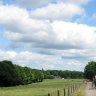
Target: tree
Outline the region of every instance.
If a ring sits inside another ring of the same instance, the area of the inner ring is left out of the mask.
[[[0,64],[0,86],[12,86],[17,84],[17,76],[18,78],[17,73],[14,66],[11,61],[1,61]]]
[[[85,66],[84,73],[85,78],[92,80],[96,74],[96,62],[92,61],[89,61],[91,62],[87,62],[89,63]]]

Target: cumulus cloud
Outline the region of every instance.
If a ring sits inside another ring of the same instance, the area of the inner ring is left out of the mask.
[[[39,31],[39,29],[37,33],[33,31],[34,32],[29,33],[29,32],[27,33],[25,32],[21,34],[22,33],[10,32],[10,31],[5,33],[6,37],[11,40],[16,43],[16,41],[24,43],[30,43],[30,46],[33,47],[40,48],[57,49],[74,49],[91,48],[95,48],[96,46],[95,44],[96,40],[96,27],[91,27],[86,25],[74,23],[67,22],[61,21],[54,21],[50,26],[52,27],[52,31],[51,32],[47,31],[44,31],[44,34],[43,31]]]
[[[32,52],[26,51],[19,52],[11,51],[0,51],[0,60],[9,60],[13,61],[14,64],[17,64],[23,66],[27,66],[33,68],[41,69],[44,68],[45,70],[52,69],[56,69],[61,70],[59,69],[65,70],[69,69],[70,70],[75,70],[74,67],[79,69],[80,70],[82,64],[78,61],[74,60],[73,61],[73,62],[69,60],[64,60],[61,58],[54,56],[45,55],[37,54]],[[66,64],[67,66],[64,65]]]
[[[19,64],[23,66],[29,66],[33,68],[38,68],[43,69],[41,68],[48,69],[62,69],[62,70],[66,69],[70,69],[74,70],[74,68],[78,70],[82,70],[83,65],[82,64],[86,61],[92,58],[92,59],[96,57],[95,54],[96,49],[95,51],[96,46],[95,41],[96,43],[96,27],[94,26],[90,26],[83,24],[74,23],[70,22],[70,18],[71,19],[78,15],[79,16],[84,15],[85,13],[84,9],[78,5],[78,6],[74,3],[70,3],[66,2],[65,4],[62,0],[62,2],[55,3],[53,4],[49,4],[44,7],[29,11],[27,9],[23,8],[13,5],[0,5],[0,26],[3,26],[4,30],[4,34],[5,38],[11,41],[11,48],[15,48],[19,49],[24,50],[24,48],[32,50],[32,52],[26,51],[19,52],[11,51],[0,51],[0,60],[6,60],[4,59],[12,60],[14,63]],[[31,0],[26,0],[26,2],[37,3],[37,0]],[[83,62],[81,61],[82,57],[87,59],[82,61],[85,61]],[[70,0],[70,2],[78,2],[75,0]],[[84,1],[88,1],[86,0],[81,0],[83,5]],[[94,53],[92,53],[92,50],[94,50]],[[89,53],[89,56],[85,55]],[[44,1],[42,0],[42,2],[46,2]],[[25,3],[25,0],[21,0],[24,1]]]
[[[75,23],[66,22],[60,21],[55,21],[55,23],[54,21],[52,25],[54,30],[54,31],[57,35],[57,39],[58,37],[60,41],[64,43],[65,42],[69,44],[71,44],[76,47],[77,46],[78,47],[79,45],[79,48],[84,48],[82,47],[89,48],[91,47],[92,49],[92,46],[95,47],[95,43],[96,39],[95,40],[96,34],[95,30],[96,32],[96,27],[89,27],[91,26]]]
[[[29,12],[25,9],[19,7],[6,5],[7,6],[1,5],[0,8],[0,25],[4,26],[5,30],[6,29],[5,33],[4,33],[7,38],[13,42],[13,44],[18,45],[20,43],[24,43],[21,45],[25,44],[24,47],[26,44],[30,45],[31,49],[32,47],[39,48],[56,49],[72,49],[89,48],[93,48],[95,47],[96,37],[96,27],[91,27],[87,25],[75,23],[62,21],[58,20],[54,20],[53,22],[49,22],[48,20],[42,20],[34,19],[30,17],[30,12]]]
[[[7,6],[1,5],[0,6],[0,14],[1,12],[0,17],[0,22],[1,20],[0,24],[4,26],[7,30],[10,30],[18,32],[26,32],[24,31],[28,32],[37,30],[41,30],[46,31],[46,28],[48,31],[48,27],[50,29],[47,23],[49,22],[45,21],[47,22],[43,22],[43,21],[30,18],[29,17],[29,12],[25,9],[19,7],[6,5]]]
[[[71,60],[69,59],[73,60],[84,61],[88,61],[93,60],[94,57],[96,57],[96,49],[68,49],[64,50],[50,49],[46,49],[42,48],[44,49],[38,49],[37,53],[38,52],[40,54],[50,55],[57,56],[57,57],[60,56],[60,58],[65,59]]]
[[[31,15],[32,18],[41,19],[55,20],[53,19],[58,20],[66,20],[64,21],[68,20],[73,19],[71,18],[77,15],[78,16],[84,15],[85,13],[83,8],[79,6],[78,6],[75,4],[70,3],[66,3],[60,2],[61,3],[53,4],[48,4],[50,5],[43,7],[35,9],[37,10],[32,10]]]

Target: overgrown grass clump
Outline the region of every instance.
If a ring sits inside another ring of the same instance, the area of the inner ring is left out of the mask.
[[[81,87],[79,90],[78,89],[75,95],[78,96],[86,96],[85,93],[85,85],[84,85],[82,86]]]

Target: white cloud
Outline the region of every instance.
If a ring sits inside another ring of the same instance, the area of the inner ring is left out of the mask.
[[[6,5],[7,6],[1,5],[0,6],[0,25],[3,25],[6,29],[18,32],[18,31],[21,32],[26,32],[24,31],[28,32],[32,31],[41,30],[46,31],[46,28],[48,31],[49,27],[48,25],[47,27],[48,21],[43,22],[43,21],[30,18],[29,17],[29,12],[25,9],[19,7]]]
[[[80,66],[81,65],[80,62],[76,61],[72,62],[68,62],[69,67],[71,65],[76,66]]]
[[[17,21],[21,20],[20,21],[25,19],[28,18],[28,13],[25,9],[11,5],[9,6],[10,5],[3,6],[5,5],[0,5],[0,14],[1,12],[0,16],[0,20],[1,22],[0,23],[5,23],[10,21],[14,21],[19,20]],[[1,20],[1,18],[2,18],[2,19]]]
[[[46,20],[40,20],[34,19],[29,17],[29,12],[26,10],[18,7],[12,6],[7,6],[1,5],[0,8],[0,24],[4,26],[6,29],[5,36],[15,44],[15,45],[20,43],[24,43],[29,45],[30,43],[30,47],[42,48],[63,49],[70,49],[75,48],[73,49],[80,48],[93,48],[95,47],[96,37],[96,27],[91,27],[87,25],[75,23],[67,22],[63,21],[55,20],[52,22],[50,22]]]
[[[16,52],[13,51],[9,52],[11,51],[3,52],[5,51],[0,51],[0,60],[7,60],[5,59],[12,60],[15,56],[16,58]]]
[[[91,27],[86,25],[74,23],[58,21],[54,21],[50,26],[51,26],[53,30],[51,32],[47,31],[39,31],[39,29],[37,33],[33,31],[34,32],[29,32],[27,33],[25,32],[21,34],[22,33],[10,32],[10,31],[5,33],[6,37],[10,40],[15,44],[19,42],[25,43],[25,44],[29,43],[30,45],[30,47],[42,48],[57,49],[75,49],[90,48],[88,49],[93,48],[95,48],[96,46],[95,44],[96,40],[96,27]]]
[[[56,69],[61,70],[59,69],[65,70],[69,69],[70,70],[75,70],[74,67],[78,68],[77,71],[78,69],[81,70],[83,69],[79,69],[82,64],[78,64],[81,62],[75,60],[74,59],[72,63],[70,60],[67,61],[58,57],[54,56],[44,55],[34,53],[27,51],[18,52],[10,51],[0,51],[0,60],[9,60],[13,61],[13,63],[23,66],[27,66],[33,68],[41,69],[43,68],[47,70],[48,69]],[[76,63],[73,63],[74,62]]]
[[[53,4],[48,4],[48,6],[43,7],[35,9],[37,10],[32,10],[31,15],[32,18],[41,19],[55,20],[53,19],[57,20],[66,20],[70,21],[68,20],[73,19],[71,18],[77,15],[78,16],[84,15],[85,13],[83,8],[79,6],[78,6],[75,4],[70,3],[66,3],[60,2],[61,3]]]
[[[13,51],[9,51],[3,52],[5,51],[0,51],[0,60],[4,60],[6,59],[11,60],[15,63],[19,64],[23,66],[29,66],[33,68],[38,68],[43,69],[41,68],[50,69],[62,69],[62,70],[66,69],[70,69],[74,70],[74,68],[78,70],[82,70],[81,68],[82,62],[91,59],[96,58],[95,53],[96,43],[95,45],[96,39],[96,27],[94,26],[89,26],[84,24],[72,23],[69,19],[73,17],[78,15],[80,16],[84,14],[84,9],[81,7],[71,3],[71,4],[67,2],[68,3],[62,3],[50,4],[46,7],[44,7],[31,11],[32,13],[29,11],[23,8],[10,5],[0,5],[0,26],[3,26],[5,32],[3,32],[6,38],[12,42],[12,46],[13,48],[17,47],[17,49],[21,48],[21,51],[25,47],[35,52],[35,53],[27,51],[17,52]],[[81,62],[82,57],[87,59],[82,61]],[[42,9],[44,11],[40,16],[40,10],[42,13]],[[75,57],[79,57],[79,62],[78,59],[78,58]],[[33,13],[35,14],[33,17]],[[68,21],[70,22],[66,22],[66,20]],[[66,7],[70,6],[69,7],[69,8]],[[44,13],[48,12],[47,13],[47,14]],[[52,22],[49,21],[52,20]],[[94,52],[91,51],[94,50]],[[45,19],[40,19],[43,18]],[[74,67],[77,66],[76,68]]]
[[[55,21],[55,23],[54,21],[52,25],[54,30],[54,31],[57,35],[57,39],[58,37],[59,41],[63,42],[61,43],[64,44],[64,42],[69,44],[69,45],[73,44],[72,45],[76,47],[76,46],[80,48],[81,45],[81,48],[85,48],[83,47],[88,48],[90,48],[95,47],[95,43],[96,39],[95,40],[96,36],[96,32],[94,31],[96,31],[96,27],[91,27],[87,25],[80,24],[67,22],[59,21]]]

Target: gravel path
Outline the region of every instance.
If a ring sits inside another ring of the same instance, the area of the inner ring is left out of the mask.
[[[86,88],[86,96],[96,96],[96,88],[92,88],[92,83],[90,82],[88,82]]]

